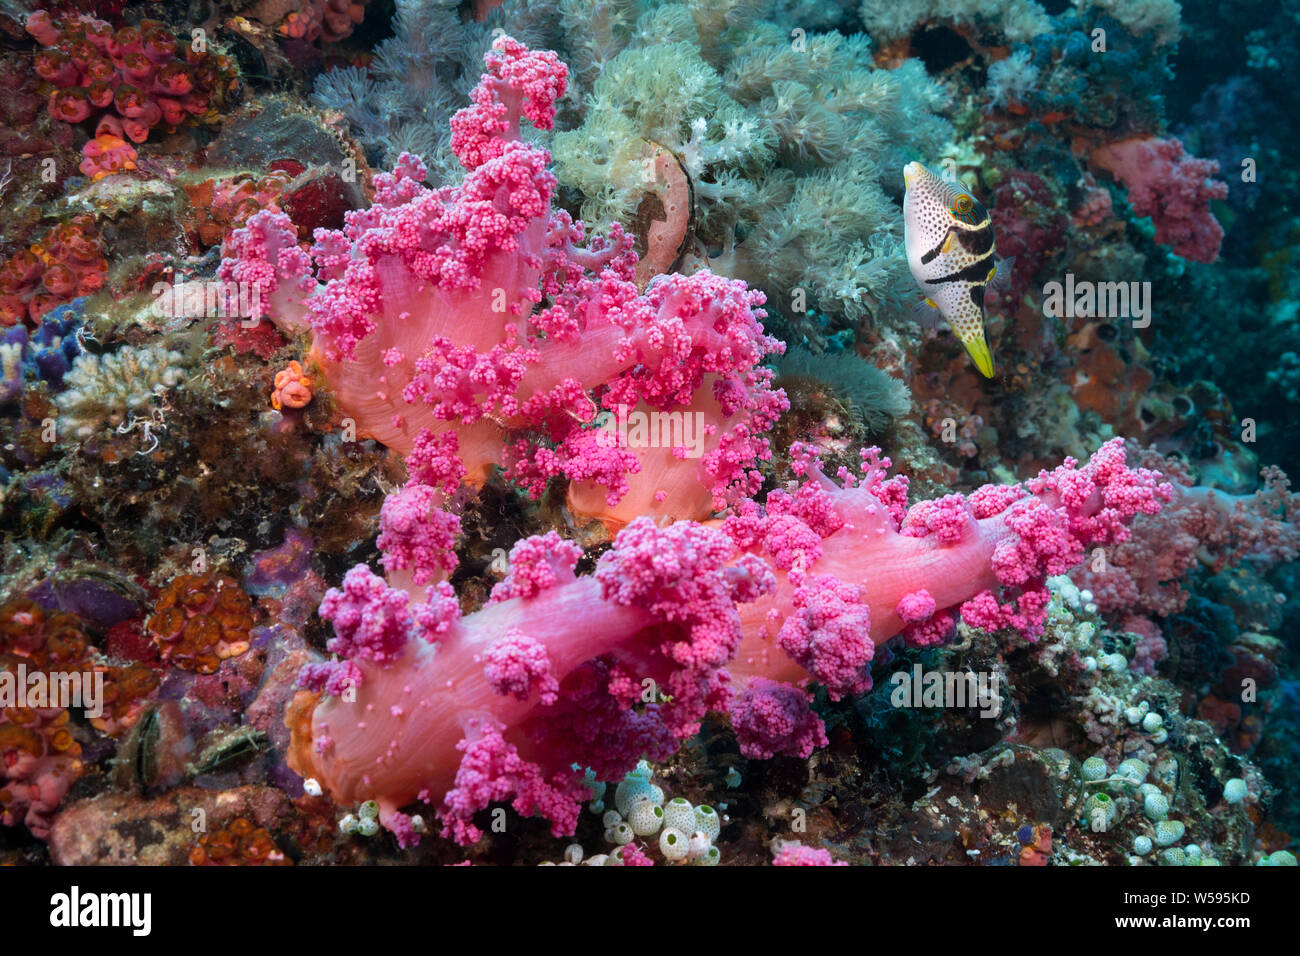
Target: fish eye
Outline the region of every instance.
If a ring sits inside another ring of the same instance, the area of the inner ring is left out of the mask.
[[[953,212],[962,215],[970,213],[972,206],[972,199],[967,195],[963,194],[959,194],[951,201],[951,208]]]

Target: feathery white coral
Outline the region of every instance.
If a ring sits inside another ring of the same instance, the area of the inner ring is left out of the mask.
[[[990,106],[996,108],[1018,100],[1028,91],[1034,88],[1039,76],[1039,69],[1032,64],[1032,58],[1029,50],[1020,50],[1014,54],[991,65],[988,70],[988,89],[991,94]]]
[[[60,432],[76,438],[88,437],[105,426],[116,427],[130,424],[130,419],[150,416],[158,397],[181,382],[184,377],[181,353],[154,346],[139,348],[125,346],[115,352],[101,355],[85,354],[78,356],[72,368],[65,377],[65,390],[55,398],[60,414]]]
[[[907,37],[921,23],[929,21],[947,22],[957,26],[974,26],[978,20],[998,26],[1007,39],[1013,42],[1027,41],[1051,28],[1050,19],[1044,9],[1032,0],[864,0],[860,8],[860,15],[868,33],[881,44]],[[1117,0],[1124,4],[1130,0]]]

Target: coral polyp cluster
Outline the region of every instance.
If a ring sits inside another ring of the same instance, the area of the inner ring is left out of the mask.
[[[146,630],[159,649],[162,660],[182,669],[204,674],[214,673],[222,661],[245,654],[250,647],[249,633],[254,624],[250,599],[230,577],[213,574],[187,574],[178,576],[162,591],[154,605],[154,612],[145,623]]]
[[[37,242],[11,256],[0,268],[0,325],[23,323],[35,327],[50,309],[104,288],[108,268],[93,217],[86,215],[79,215],[49,228]]]
[[[95,178],[133,167],[137,153],[128,143],[143,143],[154,127],[175,128],[191,117],[204,117],[223,95],[230,78],[230,61],[207,52],[204,44],[193,43],[182,46],[165,23],[149,20],[116,29],[108,22],[85,16],[54,20],[47,11],[35,11],[26,21],[26,31],[44,47],[35,54],[35,70],[50,87],[49,110],[51,118],[74,125],[94,120],[94,136],[83,148],[82,173]]]
[[[268,831],[243,817],[237,817],[219,830],[203,834],[189,856],[189,863],[194,866],[283,866],[292,864],[278,848]]]

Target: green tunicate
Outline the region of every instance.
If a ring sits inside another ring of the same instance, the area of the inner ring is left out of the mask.
[[[1162,847],[1168,847],[1182,839],[1185,834],[1185,824],[1177,820],[1161,820],[1155,825],[1155,842]]]
[[[1140,784],[1146,781],[1149,770],[1147,764],[1139,758],[1129,758],[1120,763],[1116,770],[1116,775],[1130,779],[1135,784]]]
[[[1107,775],[1108,769],[1105,760],[1098,756],[1092,756],[1083,761],[1081,771],[1083,779],[1090,782],[1103,779]]]
[[[1153,821],[1163,820],[1167,817],[1169,809],[1169,801],[1163,794],[1153,793],[1146,796],[1143,809],[1147,818]]]
[[[1094,832],[1106,832],[1118,817],[1118,809],[1114,801],[1106,793],[1095,793],[1089,797],[1084,806],[1083,811],[1084,823]]]
[[[1265,866],[1297,866],[1297,858],[1291,852],[1284,850],[1279,850],[1260,860],[1258,865]]]

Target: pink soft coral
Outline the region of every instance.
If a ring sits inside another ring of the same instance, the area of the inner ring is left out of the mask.
[[[1157,515],[1142,515],[1133,524],[1130,537],[1074,570],[1075,583],[1091,592],[1099,610],[1119,620],[1150,615],[1164,617],[1182,610],[1188,597],[1181,580],[1198,564],[1216,572],[1245,562],[1262,571],[1295,559],[1300,552],[1300,496],[1291,492],[1288,478],[1274,467],[1262,470],[1262,487],[1256,494],[1239,496],[1202,487],[1192,487],[1185,475],[1172,484],[1172,502]],[[1148,460],[1173,476],[1179,474],[1171,463],[1152,455]]]
[[[934,620],[950,633],[952,613],[970,614],[981,626],[1017,628],[1030,640],[1042,632],[1046,576],[1070,569],[1091,545],[1122,541],[1133,515],[1154,513],[1171,493],[1154,472],[1126,467],[1122,440],[1113,440],[1081,468],[1072,461],[1012,489],[990,487],[937,510],[948,517],[934,527],[898,514],[899,480],[883,478],[888,461],[866,454],[864,477],[839,488],[816,471],[795,493],[773,492],[768,510],[749,501],[719,529],[688,521],[661,528],[643,517],[626,526],[590,577],[575,577],[576,548],[553,533],[520,543],[512,555],[512,575],[485,608],[462,618],[445,582],[409,604],[364,568],[355,569],[321,609],[339,634],[330,647],[346,659],[305,672],[305,683],[329,691],[330,668],[355,667],[356,700],[300,698],[292,712],[295,769],[322,781],[341,802],[376,798],[386,820],[402,825],[398,810],[423,791],[434,798],[456,786],[459,742],[491,736],[490,756],[466,744],[459,751],[480,766],[504,767],[502,782],[477,781],[442,810],[451,834],[467,840],[473,831],[454,822],[483,801],[521,792],[559,827],[569,827],[571,808],[560,798],[576,764],[590,766],[600,779],[615,779],[642,757],[665,760],[710,710],[728,710],[747,754],[807,754],[827,740],[800,684],[817,678],[836,694],[859,694],[871,685],[867,665],[877,644]],[[652,703],[633,709],[646,687],[653,688]],[[918,504],[916,515],[937,513]]]
[[[1216,261],[1224,232],[1208,205],[1210,200],[1227,197],[1227,183],[1209,178],[1219,171],[1218,162],[1186,156],[1179,139],[1125,139],[1101,148],[1092,154],[1093,163],[1112,172],[1129,189],[1129,199],[1137,215],[1152,217],[1156,225],[1155,242],[1170,247],[1179,255],[1192,261],[1208,263]]]
[[[763,434],[788,405],[759,361],[783,345],[762,333],[762,295],[735,281],[708,274],[662,277],[639,295],[630,239],[615,225],[608,240],[586,240],[583,225],[550,208],[556,184],[546,152],[518,139],[521,119],[549,129],[568,72],[553,53],[535,52],[504,36],[486,57],[488,71],[472,95],[473,105],[454,117],[452,145],[467,174],[461,184],[430,191],[420,161],[405,155],[392,173],[375,177],[375,205],[350,214],[342,232],[317,230],[310,258],[297,247],[292,223],[280,213],[261,213],[227,242],[221,276],[258,286],[269,318],[290,329],[311,325],[317,358],[341,407],[361,433],[405,454],[419,433],[456,433],[467,482],[479,486],[495,465],[535,496],[556,476],[570,480],[570,509],[619,528],[638,515],[698,518],[759,486],[755,463],[770,454]],[[644,415],[667,424],[632,440],[616,422]],[[616,423],[596,429],[603,409]]]

